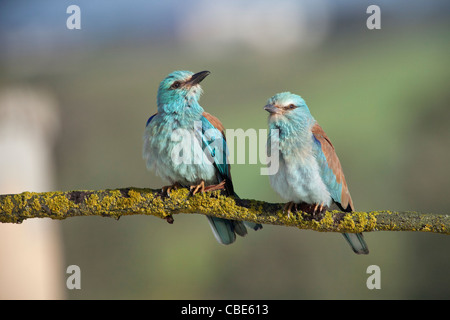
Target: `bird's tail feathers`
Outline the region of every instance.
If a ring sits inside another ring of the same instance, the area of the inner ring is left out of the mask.
[[[344,238],[345,238],[350,245],[353,250],[356,254],[368,254],[369,250],[362,233],[343,233]]]
[[[247,221],[244,221],[245,226],[246,226],[256,231],[261,229],[264,227],[261,224]]]
[[[247,235],[247,230],[246,226],[256,231],[262,228],[261,224],[257,224],[252,222],[245,222],[220,218],[215,217],[207,216],[210,225],[216,239],[219,243],[227,245],[233,243],[236,239],[236,234],[243,237]]]
[[[243,237],[247,234],[246,226],[256,231],[257,230],[262,229],[262,225],[260,224],[244,221],[231,220],[215,217],[207,216],[210,226],[217,241],[222,244],[227,245],[233,243],[236,239],[236,234]],[[239,199],[238,195],[231,189],[232,194]],[[226,188],[227,193],[230,189]]]
[[[238,221],[234,220],[232,221],[235,233],[240,236],[245,237],[243,236],[247,235],[247,230],[243,222],[242,221]]]
[[[256,231],[261,229],[264,227],[261,224],[247,221],[242,222],[246,225],[241,227],[245,228],[245,226],[246,226]],[[238,199],[240,199],[238,195],[235,193],[234,192],[234,197]]]
[[[215,217],[207,216],[210,225],[214,235],[217,241],[222,244],[227,245],[232,243],[235,241],[236,237],[234,225],[234,221],[229,220]]]

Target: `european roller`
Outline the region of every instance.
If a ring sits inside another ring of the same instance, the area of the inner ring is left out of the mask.
[[[221,189],[225,190],[226,195],[238,197],[234,191],[227,155],[227,148],[224,127],[218,119],[205,111],[199,104],[199,99],[202,93],[200,82],[211,73],[207,71],[195,73],[188,71],[175,71],[170,74],[160,83],[157,95],[157,113],[150,117],[147,122],[144,135],[143,152],[143,157],[149,170],[154,170],[156,174],[172,185],[162,188],[170,197],[170,190],[179,187],[189,187],[193,194],[210,190]],[[243,236],[247,235],[247,230],[243,222],[207,216],[214,235],[218,242],[224,244],[230,244],[234,242],[237,234]],[[263,227],[259,224],[244,222],[255,231]]]
[[[349,212],[354,210],[353,204],[340,162],[331,141],[311,114],[305,102],[300,96],[287,92],[282,92],[270,98],[264,108],[269,114],[269,129],[277,129],[278,131],[270,130],[268,141],[268,152],[279,152],[279,167],[276,173],[269,176],[272,188],[283,198],[288,201],[284,209],[290,214],[292,207],[296,207],[300,203],[306,203],[314,213],[320,212],[324,207]],[[369,250],[364,240],[362,233],[342,233],[356,254],[368,254]],[[278,138],[276,134],[271,132],[278,132]]]

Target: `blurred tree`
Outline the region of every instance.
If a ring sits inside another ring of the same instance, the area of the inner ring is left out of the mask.
[[[26,190],[47,191],[54,188],[54,176],[53,149],[56,136],[59,130],[59,124],[58,108],[53,96],[47,92],[31,87],[3,87],[0,93],[0,194],[22,192]],[[60,299],[65,297],[63,289],[63,275],[64,275],[60,228],[58,224],[53,221],[45,220],[26,221],[20,225],[0,225],[0,243],[5,244],[0,246],[0,299]]]

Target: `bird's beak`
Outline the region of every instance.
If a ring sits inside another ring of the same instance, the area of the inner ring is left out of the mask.
[[[268,111],[269,113],[274,114],[280,113],[279,107],[278,109],[275,105],[269,104],[265,106],[264,105],[264,110]]]
[[[185,84],[189,86],[193,86],[201,82],[204,78],[210,74],[210,72],[208,71],[203,71],[196,73],[193,75],[191,77]]]

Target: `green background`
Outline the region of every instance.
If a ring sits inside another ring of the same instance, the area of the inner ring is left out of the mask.
[[[408,210],[437,213],[448,213],[450,182],[449,160],[450,155],[449,60],[449,24],[443,19],[416,19],[420,14],[411,16],[400,10],[389,14],[389,4],[383,2],[381,30],[368,30],[365,25],[367,4],[354,4],[350,14],[356,17],[354,23],[331,34],[314,50],[291,49],[273,54],[264,54],[239,44],[219,56],[215,52],[200,54],[181,41],[131,41],[132,34],[113,33],[100,46],[81,41],[77,47],[51,59],[27,53],[0,61],[0,85],[25,83],[50,90],[56,97],[61,109],[62,127],[55,150],[57,179],[57,190],[89,190],[124,187],[158,188],[166,184],[146,169],[141,156],[142,137],[146,121],[156,110],[156,92],[160,81],[173,70],[212,71],[202,84],[204,92],[200,102],[205,109],[219,118],[227,128],[267,129],[267,113],[262,109],[268,98],[282,90],[300,94],[333,143],[340,158],[355,206],[359,210]],[[450,237],[416,232],[374,232],[364,234],[370,249],[369,256],[356,256],[339,234],[299,230],[288,227],[265,225],[263,231],[251,232],[230,246],[219,245],[215,240],[205,217],[198,215],[176,215],[173,226],[152,216],[126,216],[118,220],[96,217],[77,217],[58,222],[62,229],[62,240],[66,265],[79,264],[82,272],[82,290],[65,290],[69,299],[447,299],[450,295]],[[232,171],[235,188],[240,197],[277,202],[283,201],[270,187],[268,177],[258,174],[262,164],[248,165],[233,164]],[[381,269],[381,290],[368,290],[366,268],[377,264]],[[66,31],[67,37],[84,38],[96,27],[86,19],[80,31]],[[60,18],[63,25],[67,14]]]

